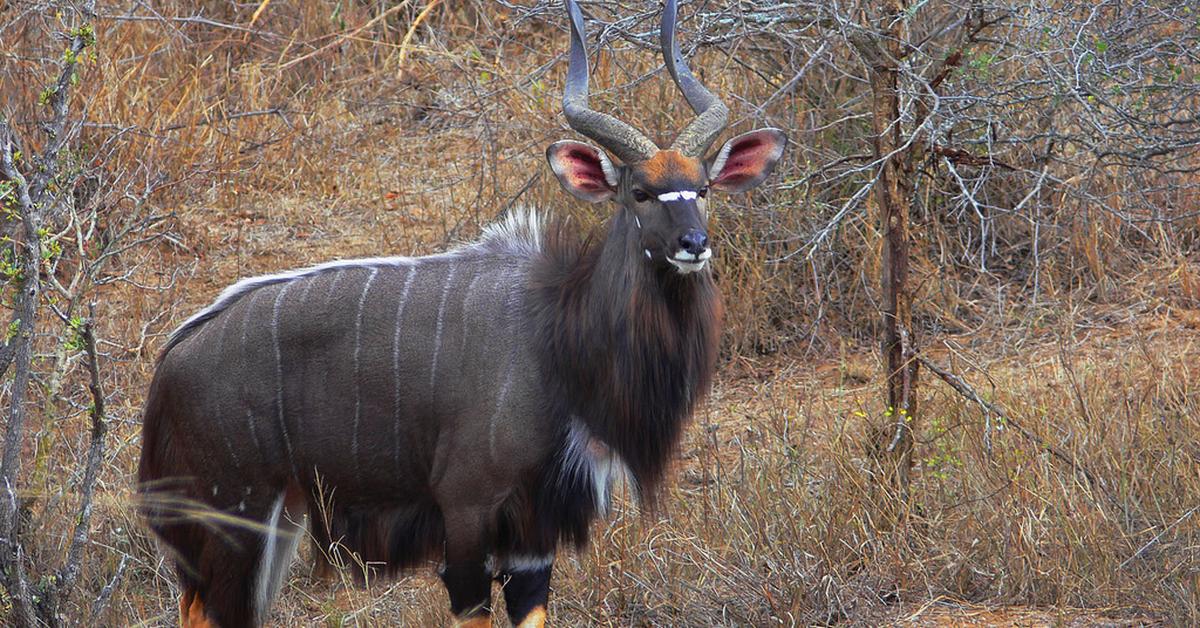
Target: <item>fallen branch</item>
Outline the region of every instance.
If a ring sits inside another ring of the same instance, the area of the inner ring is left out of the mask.
[[[287,117],[288,111],[280,107],[272,107],[262,110],[248,111],[222,115],[200,121],[194,124],[176,124],[158,129],[158,133],[173,131],[182,129],[206,126],[218,123],[231,121],[243,118],[254,117],[269,115],[278,115],[284,122],[290,126],[290,122]]]
[[[1042,437],[1032,432],[1011,416],[1004,408],[985,400],[968,384],[960,377],[950,372],[923,356],[919,355],[915,358],[928,369],[937,375],[952,388],[965,398],[978,404],[986,411],[1002,419],[1005,425],[1011,427],[1038,447],[1070,467],[1086,479],[1091,487],[1100,489],[1103,493],[1113,499],[1104,484],[1080,463],[1071,456],[1048,442]]]

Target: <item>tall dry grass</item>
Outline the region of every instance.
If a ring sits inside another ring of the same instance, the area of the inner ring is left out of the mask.
[[[738,625],[875,624],[914,614],[930,603],[1086,607],[1186,624],[1200,619],[1200,418],[1197,373],[1200,286],[1194,221],[1165,223],[1147,240],[1118,216],[1093,212],[1064,193],[1056,202],[1075,210],[1043,215],[1038,237],[1023,216],[997,217],[989,225],[1000,263],[979,272],[963,249],[978,245],[981,224],[951,211],[935,185],[917,211],[914,281],[919,287],[916,311],[932,359],[948,364],[1045,441],[1032,442],[926,374],[918,424],[918,468],[910,504],[891,504],[874,486],[870,462],[881,415],[879,365],[871,343],[880,252],[869,209],[843,224],[815,254],[788,257],[862,181],[823,175],[819,165],[861,152],[865,121],[826,125],[862,86],[826,67],[758,112],[796,65],[778,39],[747,39],[701,49],[692,65],[732,104],[735,133],[766,123],[786,128],[795,142],[771,187],[757,196],[725,200],[716,213],[717,271],[729,307],[725,358],[716,390],[689,431],[663,513],[644,518],[622,509],[580,556],[564,556],[557,567],[550,613],[564,625]],[[537,205],[596,226],[609,210],[567,201],[542,161],[545,145],[569,134],[558,113],[565,41],[558,6],[510,7],[483,1],[444,3],[421,16],[425,3],[271,2],[251,27],[255,3],[167,1],[102,6],[95,58],[86,65],[74,105],[85,112],[84,144],[110,147],[99,167],[111,175],[152,170],[163,182],[149,202],[171,217],[165,237],[124,252],[97,293],[112,429],[80,600],[95,599],[125,559],[128,563],[103,623],[165,625],[174,621],[175,591],[170,570],[131,507],[142,396],[164,333],[238,277],[336,258],[431,251],[473,236],[483,224],[514,204]],[[425,625],[446,620],[446,600],[430,571],[360,590],[347,569],[331,580],[314,579],[304,563],[297,565],[272,620],[277,625]],[[66,547],[86,405],[44,400],[31,436],[32,559],[53,561]],[[644,46],[618,40],[595,58],[594,102],[665,138],[689,118],[687,109]],[[31,3],[0,4],[0,104],[33,128],[38,94],[58,45],[15,16],[24,12],[52,24],[53,14]],[[83,385],[78,363],[62,360],[63,395]],[[1033,237],[1045,238],[1035,292],[1027,253]],[[58,360],[62,338],[50,331],[38,343],[44,361]],[[629,29],[650,32],[657,9],[646,5]],[[1046,444],[1066,454],[1077,468],[1046,452]],[[1101,186],[1126,185],[1111,171]]]

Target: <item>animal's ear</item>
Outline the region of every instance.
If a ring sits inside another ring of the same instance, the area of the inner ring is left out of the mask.
[[[550,167],[564,188],[573,195],[585,201],[598,202],[611,198],[616,192],[618,181],[616,170],[606,153],[590,145],[574,141],[559,141],[549,146],[546,153]]]
[[[761,183],[771,172],[783,153],[787,138],[781,130],[771,128],[752,131],[733,138],[726,142],[721,149],[707,160],[709,184],[712,188],[730,193],[739,193],[749,190]]]

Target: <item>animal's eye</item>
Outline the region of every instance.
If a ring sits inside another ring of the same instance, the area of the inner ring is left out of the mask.
[[[697,191],[697,195],[701,198],[706,198],[709,190],[709,186],[704,186]]]
[[[633,198],[639,203],[648,201],[650,197],[645,191],[638,189],[633,189]]]

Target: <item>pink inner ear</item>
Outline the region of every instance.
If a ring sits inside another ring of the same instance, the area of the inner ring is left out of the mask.
[[[560,158],[565,167],[565,175],[570,186],[588,193],[605,191],[609,190],[599,158],[584,147],[570,148],[567,153]]]
[[[736,141],[731,148],[725,163],[715,180],[710,184],[721,187],[735,187],[748,180],[754,179],[762,175],[763,171],[771,162],[771,157],[776,148],[774,144],[757,135],[753,135]]]

